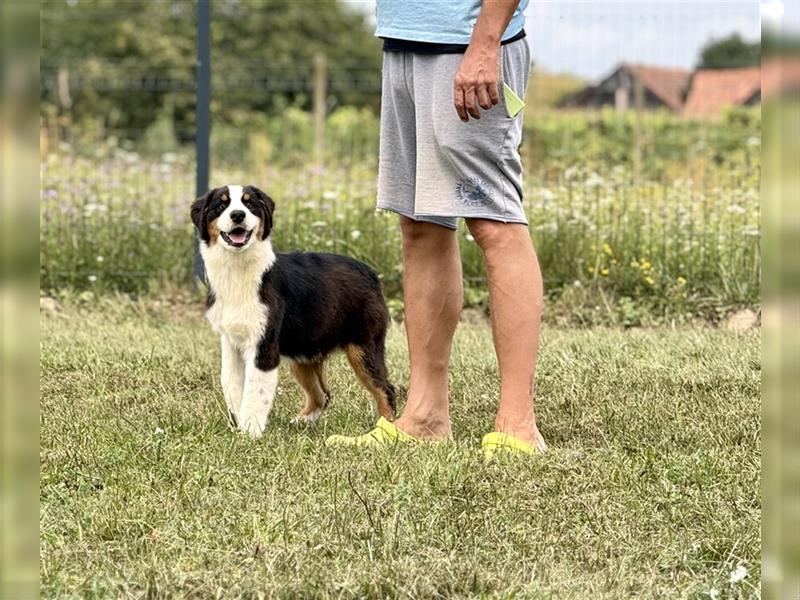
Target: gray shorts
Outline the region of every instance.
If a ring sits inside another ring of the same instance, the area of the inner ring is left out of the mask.
[[[417,220],[430,222],[455,229],[459,217],[488,219],[511,223],[528,223],[522,205],[522,168],[519,151],[522,133],[523,110],[514,117],[509,116],[504,100],[502,82],[507,83],[519,97],[524,98],[530,69],[530,52],[526,39],[501,46],[501,67],[500,102],[487,111],[480,109],[482,118],[464,123],[459,118],[453,104],[453,82],[463,54],[430,55],[384,51],[378,191],[377,206]]]

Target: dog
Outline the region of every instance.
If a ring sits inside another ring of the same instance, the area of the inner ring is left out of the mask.
[[[395,413],[395,390],[389,380],[385,360],[385,339],[390,318],[377,274],[366,265],[349,257],[323,253],[274,253],[270,240],[275,204],[267,194],[254,186],[229,185],[213,189],[191,205],[191,218],[198,231],[200,252],[204,262],[208,287],[206,319],[221,339],[221,384],[231,423],[254,437],[261,437],[267,425],[278,385],[278,368],[281,357],[291,360],[293,375],[305,393],[306,404],[293,422],[315,422],[331,401],[324,377],[324,362],[335,350],[343,350],[360,382],[373,396],[379,415],[391,420]]]

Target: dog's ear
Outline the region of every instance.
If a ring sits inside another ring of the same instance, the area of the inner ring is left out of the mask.
[[[201,237],[207,244],[211,240],[208,231],[205,221],[205,216],[207,212],[209,202],[215,190],[210,190],[208,193],[194,201],[191,207],[191,218]]]
[[[255,195],[261,207],[262,217],[262,227],[261,240],[266,239],[269,235],[271,231],[273,222],[273,216],[275,209],[275,204],[271,197],[255,186],[248,186]]]

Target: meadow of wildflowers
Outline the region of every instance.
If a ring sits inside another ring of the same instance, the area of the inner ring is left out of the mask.
[[[647,320],[702,317],[714,319],[732,309],[759,303],[760,259],[760,148],[757,129],[739,131],[739,145],[712,135],[697,143],[699,124],[685,124],[695,140],[681,155],[648,156],[644,171],[622,155],[619,161],[599,160],[604,151],[574,145],[550,161],[529,165],[524,201],[550,298],[570,320],[582,323],[613,322],[631,326]],[[154,159],[120,148],[102,148],[92,157],[65,144],[52,148],[42,161],[40,278],[44,294],[65,290],[145,294],[190,286],[194,255],[188,209],[194,195],[191,153],[169,153]],[[344,252],[371,264],[383,277],[388,297],[398,307],[402,269],[399,232],[395,215],[374,212],[376,160],[342,152],[324,168],[314,168],[309,161],[221,167],[212,173],[212,185],[234,181],[254,183],[268,190],[277,203],[275,244],[279,248]],[[462,227],[460,234],[468,305],[485,305],[484,273],[479,249]],[[529,164],[538,150],[522,147]],[[548,129],[549,143],[557,137]]]

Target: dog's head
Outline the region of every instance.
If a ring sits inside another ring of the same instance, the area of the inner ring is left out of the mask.
[[[242,252],[246,250],[256,241],[266,239],[270,234],[275,206],[273,200],[261,190],[253,186],[230,185],[213,189],[193,203],[191,209],[191,218],[198,230],[201,240],[208,246],[219,244],[231,251]]]

